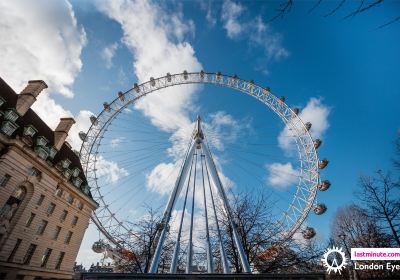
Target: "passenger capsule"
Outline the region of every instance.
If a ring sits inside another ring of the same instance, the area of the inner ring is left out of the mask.
[[[98,122],[97,118],[93,115],[90,116],[90,120],[93,126],[94,124],[95,126],[99,123]]]
[[[101,240],[94,242],[92,246],[92,250],[96,253],[102,253],[104,252],[106,248],[106,244]]]
[[[188,78],[188,72],[185,70],[184,69],[183,75],[185,80],[189,79]]]
[[[317,204],[314,209],[314,213],[317,215],[320,215],[326,212],[327,208],[325,204]]]
[[[200,72],[200,78],[203,79],[204,79],[205,73],[202,69]]]
[[[152,87],[153,86],[154,88],[155,84],[155,80],[152,76],[150,79],[150,83]]]
[[[326,191],[331,185],[330,181],[326,180],[323,181],[318,184],[318,189],[321,191]]]
[[[323,142],[319,139],[315,139],[314,142],[314,148],[317,149],[319,148],[322,143]]]
[[[303,232],[303,237],[306,239],[312,239],[316,234],[316,233],[315,229],[311,227],[307,227]]]
[[[120,91],[119,90],[118,95],[119,99],[123,102],[125,101],[125,97],[123,93]]]
[[[222,74],[220,73],[222,72],[217,72],[216,75],[216,79],[219,80],[220,80]]]
[[[263,94],[266,95],[270,94],[270,87],[265,87],[263,90]]]
[[[85,132],[81,131],[78,133],[80,139],[83,141],[86,141],[87,135]]]
[[[170,82],[171,82],[172,78],[171,79],[171,75],[168,71],[167,76],[167,81]]]
[[[103,105],[105,111],[110,112],[110,105],[106,102],[104,102]]]
[[[238,75],[235,74],[233,77],[234,80],[238,80],[239,79]]]
[[[308,121],[305,125],[307,131],[309,131],[312,126],[313,125],[309,122]]]
[[[318,168],[320,169],[324,169],[328,164],[330,162],[326,159],[322,159],[324,160],[320,160],[318,163]]]
[[[282,103],[285,102],[286,99],[285,96],[282,96],[281,95],[280,100]]]
[[[300,110],[298,109],[300,108],[293,108],[292,111],[297,115],[298,115]]]
[[[140,88],[136,82],[134,85],[135,92],[136,91],[138,94],[140,92]]]

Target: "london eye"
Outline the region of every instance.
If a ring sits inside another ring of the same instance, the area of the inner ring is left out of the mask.
[[[223,236],[225,229],[220,220],[226,220],[244,272],[250,273],[256,269],[247,259],[239,233],[239,227],[234,218],[231,199],[243,190],[251,191],[254,184],[264,186],[270,199],[272,222],[268,230],[273,231],[273,247],[263,248],[259,255],[261,259],[296,234],[305,239],[312,239],[316,234],[315,229],[305,222],[310,213],[321,215],[327,210],[327,205],[317,202],[317,191],[325,191],[331,186],[329,181],[320,179],[320,171],[328,165],[328,160],[319,158],[317,151],[323,140],[313,138],[311,133],[312,123],[303,121],[300,116],[300,109],[288,106],[285,96],[278,97],[266,86],[257,85],[254,81],[241,79],[236,75],[225,75],[221,73],[183,71],[177,74],[170,74],[138,84],[126,92],[119,92],[114,100],[104,103],[102,111],[96,116],[90,116],[91,125],[88,131],[79,133],[82,143],[80,156],[85,174],[94,199],[98,202],[99,206],[92,218],[103,238],[92,246],[95,252],[105,253],[121,265],[122,270],[156,273],[160,271],[160,259],[163,254],[169,254],[167,273],[193,273],[194,259],[195,254],[204,254],[204,272],[213,273],[232,273],[224,246]],[[213,112],[194,108],[191,121],[178,131],[169,128],[161,129],[135,106],[151,95],[156,95],[160,102],[169,102],[166,90],[181,87],[189,87],[194,85],[201,87],[198,99],[205,95],[220,94],[219,102],[225,109]],[[143,205],[161,207],[162,213],[151,248],[151,261],[147,270],[138,269],[135,244],[135,220],[144,215]],[[266,119],[257,115],[248,117],[245,122],[254,124],[229,126],[233,122],[226,110],[230,105],[224,94],[241,94],[241,98],[254,98],[258,105],[263,107],[270,118]],[[279,153],[276,141],[258,134],[258,130],[277,133],[291,146],[292,150]],[[282,177],[290,187],[279,187]],[[166,249],[168,240],[172,245]],[[273,178],[266,178],[268,172]]]

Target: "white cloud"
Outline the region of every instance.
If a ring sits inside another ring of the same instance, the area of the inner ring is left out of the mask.
[[[210,27],[214,27],[216,25],[217,21],[216,15],[215,13],[215,9],[212,4],[212,1],[201,1],[199,2],[201,10],[205,11],[206,13],[206,18],[207,22]]]
[[[269,174],[266,180],[267,180],[267,184],[268,184],[274,187],[285,188],[290,187],[288,186],[295,184],[298,180],[298,176],[297,178],[298,173],[293,167],[291,163],[287,163],[283,164],[279,163],[274,163],[270,164],[265,166],[265,167]]]
[[[148,81],[150,77],[157,77],[169,73],[179,73],[184,70],[193,71],[201,70],[201,65],[195,56],[195,52],[190,44],[184,40],[186,35],[193,31],[193,22],[183,22],[182,13],[166,13],[155,3],[148,1],[122,1],[98,2],[99,9],[109,17],[121,24],[124,35],[122,41],[134,55],[133,67],[140,82]],[[194,85],[188,85],[160,91],[148,96],[137,103],[136,107],[144,112],[151,120],[153,124],[165,131],[171,132],[190,123],[188,116],[192,103],[193,95],[198,87]]]
[[[261,48],[265,53],[265,58],[258,58],[262,65],[257,67],[259,69],[264,73],[268,74],[267,64],[273,61],[278,61],[289,56],[289,52],[283,45],[283,35],[274,31],[269,24],[265,23],[260,16],[248,20],[246,19],[240,19],[246,9],[246,7],[240,4],[230,0],[224,0],[222,7],[221,18],[228,37],[232,39],[241,39],[246,40],[251,47]]]
[[[299,114],[300,119],[305,123],[307,122],[311,122],[312,126],[310,130],[311,135],[316,138],[321,138],[329,127],[328,117],[330,113],[330,108],[323,104],[321,99],[317,98],[311,98],[308,102],[306,106]],[[292,152],[294,146],[293,133],[288,125],[286,125],[279,135],[278,140],[279,146],[286,152]]]
[[[118,47],[118,43],[116,42],[106,47],[102,50],[101,55],[102,59],[104,60],[106,64],[106,68],[110,69],[113,65],[113,64],[112,60],[115,54]]]
[[[146,185],[149,190],[163,195],[171,193],[174,186],[180,170],[180,167],[177,162],[173,163],[161,163],[156,166],[146,177],[147,183]]]
[[[285,58],[289,56],[289,51],[283,47],[282,41],[283,37],[281,33],[274,32],[270,26],[262,21],[261,17],[257,17],[250,25],[253,31],[248,33],[249,35],[250,42],[255,45],[264,49],[266,55],[268,60],[278,61]]]
[[[112,139],[110,142],[110,146],[113,148],[115,148],[119,146],[121,142],[126,138],[124,137],[119,137]]]
[[[50,91],[59,93],[67,97],[74,97],[71,87],[82,66],[80,55],[86,41],[86,35],[83,27],[78,26],[71,4],[67,1],[24,1],[0,1],[0,8],[2,12],[0,19],[0,72],[2,76],[17,92],[22,90],[28,79],[43,79],[48,83]]]
[[[89,118],[92,113],[86,110],[82,110],[75,116],[68,110],[54,100],[49,93],[60,93],[66,97],[73,97],[71,87],[82,66],[80,57],[82,49],[86,42],[86,35],[83,27],[78,26],[71,4],[67,1],[54,2],[50,1],[8,1],[0,1],[0,8],[2,14],[0,21],[0,72],[7,83],[18,92],[24,88],[28,79],[42,79],[48,84],[49,88],[41,93],[32,108],[49,127],[54,130],[58,124],[61,117],[74,117],[76,122],[69,132],[67,140],[75,150],[79,151],[82,143],[78,135],[80,131],[86,132],[90,126]],[[110,182],[115,182],[120,178],[128,175],[127,171],[119,167],[117,163],[104,160],[100,158],[98,163],[100,172]]]
[[[120,179],[129,175],[129,173],[126,169],[119,167],[118,163],[104,159],[102,156],[98,156],[97,159],[96,170],[97,168],[96,176],[99,177],[104,177],[105,182],[108,183],[116,184]]]
[[[223,25],[227,32],[228,37],[233,38],[235,38],[241,34],[244,30],[245,29],[243,25],[238,19],[244,10],[244,6],[238,3],[228,0],[225,0],[222,6],[222,13],[221,17],[223,24]]]

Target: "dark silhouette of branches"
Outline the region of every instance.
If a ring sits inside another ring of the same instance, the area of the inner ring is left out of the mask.
[[[384,0],[376,0],[367,5],[364,5],[366,1],[364,0],[360,0],[358,7],[350,13],[343,17],[343,19],[347,19],[351,17],[354,17],[369,10],[378,6],[384,2]],[[278,9],[276,9],[277,13],[276,15],[272,17],[269,21],[270,22],[274,21],[279,18],[282,18],[290,12],[293,6],[294,2],[293,0],[286,0],[280,4]],[[344,7],[346,0],[341,0],[336,7],[323,16],[325,18],[329,17],[335,14]],[[379,26],[378,25],[378,29],[384,28],[390,25],[400,21],[400,16],[399,16]],[[310,14],[318,7],[319,7],[323,0],[317,0],[313,6],[309,9],[307,13]]]
[[[343,18],[346,19],[353,16],[357,15],[366,11],[384,2],[382,1],[384,0],[376,0],[376,1],[363,8],[361,8],[363,5],[364,1],[362,1],[362,2],[358,9],[357,9],[346,16]]]
[[[310,8],[308,12],[308,14],[309,14],[315,10],[320,4],[322,1],[323,0],[318,0],[315,5]]]
[[[392,24],[400,20],[400,16],[397,17],[390,21],[378,27],[379,28],[383,28]]]
[[[323,16],[326,17],[333,15],[335,13],[342,7],[346,0],[342,0],[339,4],[339,5],[336,6],[332,11],[325,15]]]
[[[273,18],[268,21],[271,22],[277,19],[278,18],[283,18],[283,16],[288,13],[289,13],[293,5],[293,0],[287,0],[286,2],[281,4],[279,9],[277,9],[277,13],[278,12]]]
[[[363,176],[360,181],[361,189],[358,193],[360,199],[368,209],[368,215],[380,223],[381,228],[388,231],[393,237],[396,244],[400,247],[400,207],[399,184],[393,180],[390,174],[384,174],[382,171],[378,171],[374,177],[370,176]]]

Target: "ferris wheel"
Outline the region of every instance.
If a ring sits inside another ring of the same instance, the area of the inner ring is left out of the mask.
[[[305,239],[312,239],[317,232],[311,227],[305,226],[304,222],[311,211],[318,215],[323,214],[328,207],[316,202],[317,191],[326,191],[330,186],[330,181],[320,181],[320,170],[327,166],[328,160],[318,158],[317,150],[323,141],[313,138],[310,133],[311,123],[302,121],[299,116],[299,109],[289,107],[285,102],[285,97],[276,97],[268,87],[261,87],[254,82],[241,79],[236,75],[230,76],[220,73],[196,72],[190,73],[185,71],[178,74],[168,74],[159,78],[152,78],[143,84],[135,84],[133,88],[126,92],[120,92],[112,102],[103,104],[103,109],[99,115],[90,117],[91,125],[87,132],[80,132],[79,136],[83,142],[80,152],[81,162],[93,197],[100,206],[91,217],[98,228],[111,245],[117,248],[113,254],[117,256],[119,252],[124,252],[133,260],[136,246],[131,242],[134,231],[132,225],[133,213],[144,202],[166,206],[158,230],[154,246],[154,252],[149,272],[157,273],[165,239],[172,238],[175,242],[170,268],[170,273],[176,273],[178,258],[181,250],[184,222],[189,226],[189,233],[186,242],[187,251],[186,272],[191,274],[194,245],[193,237],[196,196],[202,195],[201,210],[206,222],[202,227],[206,236],[207,272],[214,272],[210,233],[210,228],[214,226],[224,274],[230,272],[224,251],[221,235],[222,228],[218,225],[218,215],[215,204],[220,205],[223,210],[222,215],[230,221],[236,248],[239,253],[242,267],[245,272],[251,272],[251,268],[245,255],[232,214],[227,184],[231,181],[222,172],[225,163],[212,153],[218,149],[213,147],[221,139],[217,139],[210,125],[203,124],[202,115],[193,120],[191,130],[180,136],[180,152],[174,154],[174,164],[164,164],[166,172],[156,176],[153,188],[144,194],[149,182],[149,174],[166,157],[171,156],[170,142],[172,135],[153,128],[154,124],[149,121],[141,114],[134,115],[132,107],[150,94],[155,94],[169,88],[200,84],[206,86],[217,86],[243,93],[254,98],[278,117],[288,133],[295,149],[293,158],[297,163],[296,174],[279,174],[283,176],[292,176],[296,178],[294,185],[290,190],[272,190],[280,202],[276,208],[274,226],[279,229],[275,243],[280,244],[300,232]],[[239,170],[232,172],[232,176],[246,174],[254,179],[254,171],[236,162]],[[263,155],[264,145],[243,141],[245,146],[256,145],[257,151],[249,149],[244,152],[251,155]],[[154,191],[158,185],[170,184],[162,195],[155,198]],[[99,252],[111,246],[96,242],[94,249]],[[239,149],[236,145],[235,152],[243,152],[243,146]],[[172,224],[177,225],[173,235],[171,230]],[[239,162],[246,161],[244,157],[239,155]],[[124,259],[123,253],[117,258]],[[249,182],[249,178],[241,181]]]

